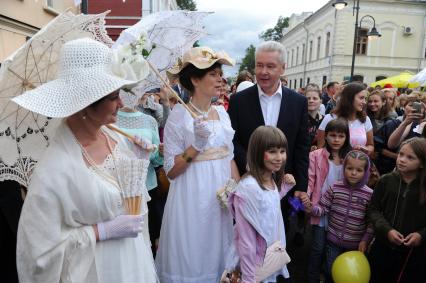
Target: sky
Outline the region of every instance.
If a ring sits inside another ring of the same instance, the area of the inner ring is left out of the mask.
[[[239,63],[244,56],[246,48],[251,44],[257,46],[261,41],[258,36],[264,30],[274,27],[278,20],[279,16],[290,17],[293,13],[298,14],[305,12],[314,12],[326,4],[329,0],[195,0],[198,11],[215,12],[204,19],[205,29],[210,35],[200,40],[201,45],[205,45],[210,47],[216,51],[225,51]],[[232,68],[225,66],[223,69],[226,77],[235,75],[238,71],[238,65]]]

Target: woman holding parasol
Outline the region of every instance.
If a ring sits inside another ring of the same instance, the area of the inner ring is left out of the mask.
[[[17,264],[20,282],[158,282],[150,249],[147,224],[143,215],[147,213],[146,204],[148,199],[145,186],[142,191],[141,214],[130,215],[121,191],[123,182],[140,183],[140,180],[130,180],[123,178],[123,165],[139,160],[126,142],[104,126],[116,122],[118,109],[123,106],[119,96],[120,88],[134,85],[136,81],[125,80],[113,74],[111,66],[112,52],[106,45],[88,38],[82,38],[65,43],[60,59],[58,78],[13,99],[19,105],[36,113],[55,118],[64,118],[42,159],[35,168],[21,215],[18,232]],[[138,208],[136,201],[141,198],[133,197],[132,202]]]
[[[191,99],[188,105],[191,111],[199,117],[194,118],[181,104],[176,104],[166,123],[164,135],[164,168],[171,182],[163,218],[156,260],[157,269],[161,283],[205,282],[219,282],[224,268],[225,251],[232,240],[232,218],[227,210],[222,209],[216,197],[217,191],[226,184],[231,175],[239,180],[237,168],[233,160],[233,146],[232,141],[234,134],[228,115],[223,107],[210,105],[212,98],[219,96],[222,88],[222,64],[232,65],[234,61],[224,53],[216,53],[208,47],[195,47],[185,53],[181,62],[168,72],[179,76],[180,83],[190,93]]]

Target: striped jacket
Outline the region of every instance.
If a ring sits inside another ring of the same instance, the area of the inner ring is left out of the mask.
[[[358,189],[345,186],[342,181],[337,182],[323,194],[318,205],[314,206],[312,210],[312,215],[317,216],[328,215],[328,228],[327,239],[336,245],[346,249],[357,249],[360,241],[370,242],[373,236],[374,232],[370,224],[367,228],[367,220],[366,216],[367,208],[370,202],[373,191],[366,185]]]

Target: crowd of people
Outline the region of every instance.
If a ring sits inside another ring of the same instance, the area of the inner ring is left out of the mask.
[[[15,205],[13,221],[7,221],[9,243],[13,243],[17,231],[16,269],[8,265],[8,282],[29,282],[130,282],[161,283],[274,282],[294,282],[283,258],[279,267],[272,270],[265,263],[272,246],[287,247],[286,231],[295,223],[289,219],[296,214],[297,226],[310,226],[310,249],[307,282],[333,282],[331,271],[334,260],[343,252],[357,250],[367,255],[371,268],[371,283],[426,282],[426,132],[425,127],[426,93],[409,89],[371,88],[360,82],[330,82],[322,87],[312,83],[297,92],[285,87],[285,51],[280,43],[269,41],[257,46],[255,56],[255,75],[243,70],[232,84],[223,78],[222,65],[232,65],[232,60],[225,53],[216,53],[208,47],[194,47],[183,55],[182,64],[168,71],[174,90],[185,103],[181,105],[165,86],[134,96],[125,91],[131,88],[138,93],[137,82],[122,79],[109,72],[111,49],[91,39],[79,39],[65,43],[61,60],[68,60],[61,68],[57,79],[27,92],[14,100],[19,105],[39,114],[63,119],[44,157],[36,166],[20,215],[19,228],[15,228],[22,204],[13,183],[1,183],[14,193]],[[126,211],[121,191],[120,167],[130,160],[145,160],[147,168],[140,213],[133,215]],[[112,123],[135,138],[131,141],[107,128]],[[218,193],[224,187],[226,194],[225,201],[218,201]],[[14,248],[7,257],[15,261]]]

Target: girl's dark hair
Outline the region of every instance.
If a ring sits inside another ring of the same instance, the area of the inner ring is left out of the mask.
[[[383,120],[389,117],[389,114],[391,109],[387,102],[387,99],[384,93],[380,90],[375,90],[369,94],[367,100],[367,108],[366,112],[370,119],[376,119]],[[372,113],[368,106],[368,101],[371,96],[372,96],[375,95],[379,96],[382,101],[383,105],[379,112],[380,113]]]
[[[348,123],[345,119],[341,118],[336,118],[338,119],[331,120],[327,125],[325,129],[325,144],[327,151],[331,153],[331,148],[327,142],[326,138],[328,133],[331,132],[341,133],[345,134],[346,138],[344,143],[342,147],[340,149],[338,154],[341,159],[344,159],[347,154],[352,148],[350,142],[350,133]],[[330,155],[329,159],[331,160],[333,158],[331,154]]]
[[[420,182],[420,204],[424,204],[426,200],[426,139],[421,137],[415,137],[402,142],[400,149],[401,148],[405,145],[409,145],[413,151],[414,153],[420,161],[420,169],[419,167],[417,178],[419,178]]]
[[[266,180],[263,179],[263,174],[266,169],[264,163],[264,155],[267,150],[274,148],[283,148],[287,153],[288,147],[288,143],[286,138],[283,132],[279,129],[275,127],[269,126],[260,126],[253,132],[249,140],[247,155],[248,174],[254,177],[262,189],[265,189],[263,184]],[[283,180],[285,164],[283,164],[281,169],[275,173],[275,178],[274,178],[279,190],[281,186],[280,186]]]
[[[192,95],[195,89],[193,84],[192,83],[191,78],[195,78],[200,79],[204,77],[207,73],[216,68],[221,68],[221,64],[216,62],[216,63],[209,67],[210,68],[203,69],[199,69],[192,64],[189,64],[180,71],[179,76],[179,80],[181,85]]]
[[[351,115],[356,111],[356,116],[363,124],[366,120],[366,111],[357,111],[354,108],[353,104],[355,96],[360,92],[365,90],[365,86],[362,84],[357,82],[353,82],[346,85],[339,96],[339,99],[336,108],[332,110],[332,113],[342,118],[349,119]]]
[[[249,71],[245,70],[243,70],[238,74],[237,79],[235,85],[238,87],[239,84],[244,81],[249,81],[254,82],[253,77],[253,76]]]

